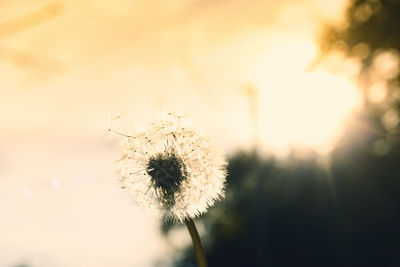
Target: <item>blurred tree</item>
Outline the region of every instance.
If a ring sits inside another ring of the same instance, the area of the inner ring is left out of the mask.
[[[358,147],[350,151],[345,147],[337,149],[332,157],[331,169],[321,168],[316,157],[311,157],[307,160],[293,158],[284,163],[269,159],[263,160],[253,153],[238,153],[230,159],[228,167],[229,174],[225,198],[198,220],[206,226],[205,247],[210,266],[400,266],[400,261],[398,257],[400,232],[398,228],[400,217],[396,210],[400,199],[397,192],[400,188],[399,151],[394,155],[379,158],[363,150],[368,138],[360,142]],[[176,259],[175,266],[196,266],[192,250],[188,248],[181,258]]]
[[[321,35],[321,53],[326,56],[335,51],[343,52],[349,57],[361,63],[362,68],[359,74],[359,83],[364,95],[366,110],[375,120],[371,126],[380,133],[381,139],[379,143],[373,144],[378,152],[377,154],[386,152],[385,146],[399,145],[400,77],[400,34],[399,30],[400,20],[400,0],[352,0],[346,14],[345,23],[334,26],[328,26]]]
[[[400,48],[400,36],[399,32],[400,18],[399,14],[400,10],[400,1],[396,0],[352,0],[346,14],[347,19],[344,25],[333,27],[328,27],[324,32],[322,40],[322,51],[327,52],[333,49],[342,49],[350,55],[359,57],[363,60],[365,68],[369,66],[378,51],[394,49],[398,51]]]

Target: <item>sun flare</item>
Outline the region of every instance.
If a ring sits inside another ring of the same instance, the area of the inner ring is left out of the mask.
[[[323,154],[329,152],[333,147],[344,127],[344,123],[349,116],[360,104],[360,98],[356,86],[348,77],[330,73],[322,69],[307,71],[307,67],[315,57],[316,47],[310,42],[301,40],[291,42],[290,45],[282,46],[272,50],[265,58],[264,65],[259,67],[260,75],[259,81],[260,87],[260,140],[265,146],[275,151],[286,151],[290,148],[297,145],[311,148]]]

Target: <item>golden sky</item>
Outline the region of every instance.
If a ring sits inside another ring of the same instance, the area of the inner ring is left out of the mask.
[[[304,142],[291,135],[281,141],[273,131],[284,132],[292,129],[281,128],[279,123],[267,117],[276,112],[276,106],[272,110],[268,107],[270,99],[285,109],[285,102],[273,100],[277,94],[289,100],[299,81],[292,84],[283,84],[295,76],[302,78],[304,70],[316,55],[315,32],[321,28],[322,22],[339,20],[345,1],[254,1],[250,4],[243,1],[115,1],[111,4],[107,1],[33,1],[25,2],[13,1],[3,2],[2,29],[0,25],[0,64],[4,94],[0,110],[5,115],[0,122],[8,129],[25,129],[47,133],[54,127],[76,132],[80,135],[90,130],[98,133],[108,112],[114,114],[127,112],[145,114],[168,104],[182,105],[191,113],[201,115],[209,128],[217,132],[217,139],[223,133],[228,149],[247,144],[253,135],[248,103],[244,88],[249,84],[259,90],[260,124],[268,128],[260,132],[265,146],[271,150],[281,149],[295,142]],[[302,92],[303,101],[316,102],[321,100]],[[306,121],[305,114],[300,122],[316,124],[318,120]],[[329,133],[320,135],[322,142],[329,139]],[[232,139],[225,138],[227,131]],[[274,143],[282,143],[274,149]],[[347,112],[346,106],[340,112]],[[294,113],[288,110],[286,116]],[[320,144],[310,144],[316,147]]]

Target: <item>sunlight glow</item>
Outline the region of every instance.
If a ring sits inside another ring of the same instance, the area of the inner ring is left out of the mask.
[[[333,75],[322,69],[314,70],[309,72],[305,71],[314,57],[316,50],[312,43],[305,41],[294,41],[289,45],[272,51],[265,59],[265,65],[261,67],[263,79],[260,83],[262,88],[260,118],[261,116],[261,142],[271,149],[281,152],[295,146],[303,146],[311,148],[323,154],[329,152],[342,131],[345,120],[360,103],[360,98],[355,85],[346,76]]]

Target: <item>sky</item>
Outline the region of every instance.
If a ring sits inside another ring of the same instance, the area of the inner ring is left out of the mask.
[[[325,67],[309,68],[318,55],[317,34],[325,23],[342,24],[346,0],[259,1],[219,0],[189,1],[165,0],[135,1],[41,1],[2,0],[0,4],[0,170],[0,267],[7,267],[24,262],[36,266],[150,266],[159,259],[169,259],[177,249],[190,241],[184,233],[175,233],[167,240],[160,234],[158,217],[132,205],[129,196],[119,188],[116,160],[119,156],[117,136],[107,136],[108,127],[124,132],[151,117],[152,113],[167,106],[181,106],[227,154],[239,149],[256,148],[266,153],[281,155],[298,145],[311,148],[322,154],[329,153],[338,137],[346,120],[360,106],[360,98],[353,78],[359,68],[358,63],[338,57],[335,62],[340,62],[341,72],[329,72],[330,61]]]

